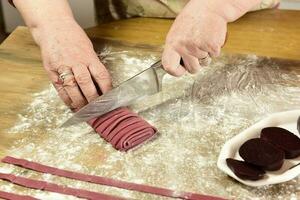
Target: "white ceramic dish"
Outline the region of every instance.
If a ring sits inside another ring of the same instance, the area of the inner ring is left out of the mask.
[[[267,171],[263,179],[255,181],[243,180],[237,177],[226,164],[226,158],[232,158],[240,160],[244,160],[240,156],[238,152],[239,148],[243,143],[249,139],[259,137],[262,129],[266,127],[281,127],[286,129],[290,131],[299,137],[300,137],[299,133],[297,129],[297,120],[300,115],[300,110],[294,110],[292,111],[282,112],[273,114],[250,127],[226,142],[221,151],[218,160],[217,167],[233,178],[246,185],[255,187],[267,185],[280,183],[288,181],[300,175],[300,165],[292,168],[291,167],[299,163],[300,163],[300,156],[294,159],[286,159],[281,169],[276,171]]]

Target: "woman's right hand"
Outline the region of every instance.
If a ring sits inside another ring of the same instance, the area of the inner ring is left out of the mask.
[[[65,104],[75,111],[79,109],[100,95],[99,93],[104,93],[112,88],[110,74],[105,67],[100,61],[94,50],[91,42],[85,33],[75,20],[70,18],[51,22],[32,30],[32,33],[35,40],[39,45],[41,49],[43,62],[44,67],[49,77]]]

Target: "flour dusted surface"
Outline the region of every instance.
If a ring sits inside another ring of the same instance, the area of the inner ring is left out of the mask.
[[[284,70],[267,60],[262,60],[254,56],[250,56],[246,58],[229,58],[225,57],[216,62],[209,68],[204,69],[196,76],[187,75],[179,80],[170,76],[164,77],[164,90],[156,96],[132,106],[134,110],[160,130],[159,137],[135,150],[124,153],[116,151],[87,125],[83,123],[73,127],[63,128],[58,128],[71,114],[59,99],[54,88],[50,86],[44,90],[33,95],[33,101],[23,113],[18,116],[15,126],[8,130],[8,134],[19,134],[22,139],[16,141],[9,151],[9,155],[26,159],[61,168],[134,182],[169,188],[179,191],[183,190],[238,199],[297,199],[300,194],[298,178],[284,184],[259,188],[250,188],[235,182],[217,169],[216,165],[218,154],[224,142],[263,117],[267,114],[299,107],[300,89],[297,85],[300,77]],[[101,55],[112,73],[115,86],[149,66],[157,60],[159,54],[150,56],[128,50],[121,51],[112,47],[104,49]],[[132,199],[167,199],[162,197],[80,182],[45,174],[41,176],[37,173],[7,165],[1,164],[0,171],[11,172],[27,177],[36,178],[65,185],[102,192]],[[30,195],[44,199],[76,199],[68,196],[33,190],[28,190],[0,181],[0,189]]]

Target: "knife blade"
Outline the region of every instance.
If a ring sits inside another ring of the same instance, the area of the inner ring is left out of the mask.
[[[161,91],[162,83],[162,79],[166,72],[162,68],[162,64],[160,59],[150,67],[129,79],[121,84],[117,87],[102,95],[82,108],[60,126],[62,127],[67,127],[81,122],[85,122],[89,120],[107,113],[117,108],[131,105],[136,101]]]
[[[300,135],[300,117],[299,115],[297,122],[297,129]]]

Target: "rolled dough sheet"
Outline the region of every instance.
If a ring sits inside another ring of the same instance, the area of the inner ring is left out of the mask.
[[[74,172],[66,170],[59,169],[54,167],[50,167],[45,165],[34,162],[28,161],[24,159],[20,159],[8,156],[4,158],[3,157],[2,162],[19,166],[28,169],[33,170],[39,172],[46,173],[72,179],[98,184],[120,188],[130,190],[147,193],[162,196],[176,198],[194,200],[222,200],[222,198],[199,194],[187,192],[178,192],[173,190],[157,187],[140,184],[132,183],[113,179],[99,176],[82,174],[83,173]]]
[[[28,188],[41,190],[58,193],[68,195],[76,196],[76,197],[88,199],[93,200],[105,199],[106,200],[123,200],[123,198],[121,198],[96,192],[93,192],[86,190],[74,188],[69,187],[43,181],[36,180],[22,177],[13,175],[13,174],[0,173],[0,179],[8,181],[14,184]]]
[[[20,195],[8,192],[0,191],[0,198],[6,199],[9,200],[37,200],[39,199],[30,196],[24,195]]]

